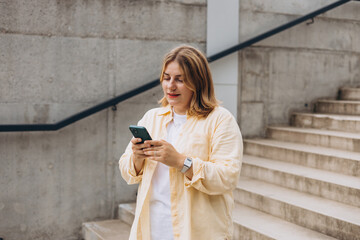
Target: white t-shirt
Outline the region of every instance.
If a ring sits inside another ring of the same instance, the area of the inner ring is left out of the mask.
[[[150,207],[151,240],[173,240],[173,234],[171,214],[170,191],[169,167],[159,162],[155,170],[152,180],[151,184]],[[171,143],[173,147],[181,131],[182,126],[186,121],[186,115],[179,115],[174,112],[174,116],[173,120],[168,124],[167,131],[167,142]]]

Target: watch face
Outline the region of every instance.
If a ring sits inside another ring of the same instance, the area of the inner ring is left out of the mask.
[[[184,162],[184,165],[182,170],[180,171],[183,173],[184,173],[191,167],[192,163],[192,159],[190,158],[186,158]]]
[[[192,163],[192,159],[188,158],[187,157],[184,163],[184,165],[188,167],[189,168],[190,168]]]

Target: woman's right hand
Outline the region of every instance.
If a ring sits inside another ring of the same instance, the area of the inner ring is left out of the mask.
[[[150,147],[143,143],[144,144],[137,144],[143,140],[140,138],[133,138],[131,141],[132,145],[133,157],[133,161],[137,175],[139,173],[143,167],[144,161],[148,156],[145,155],[143,149]]]

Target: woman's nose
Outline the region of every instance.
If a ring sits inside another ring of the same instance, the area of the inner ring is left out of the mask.
[[[176,83],[174,79],[170,79],[168,87],[171,89],[176,89],[176,84],[174,83]]]

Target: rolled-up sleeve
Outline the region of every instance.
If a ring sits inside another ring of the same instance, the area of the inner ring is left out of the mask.
[[[139,183],[142,179],[144,166],[137,175],[136,173],[135,166],[134,167],[133,158],[132,143],[130,142],[126,148],[125,153],[120,157],[119,164],[119,168],[122,176],[125,181],[129,184],[135,184]],[[143,126],[144,121],[146,114],[145,114],[143,118],[139,121],[137,125],[139,126]]]
[[[125,181],[129,184],[135,184],[139,183],[142,179],[143,173],[143,169],[140,170],[139,174],[136,174],[136,172],[134,164],[132,159],[133,157],[131,146],[132,143],[130,142],[125,151],[125,152],[121,157],[119,161],[119,168],[122,176]]]
[[[218,120],[212,134],[210,142],[210,150],[209,159],[206,161],[196,157],[193,158],[193,176],[191,181],[185,177],[185,186],[189,188],[192,187],[200,191],[210,195],[215,195],[222,194],[228,191],[235,189],[240,175],[243,151],[243,145],[242,138],[239,127],[233,116],[228,114]]]

